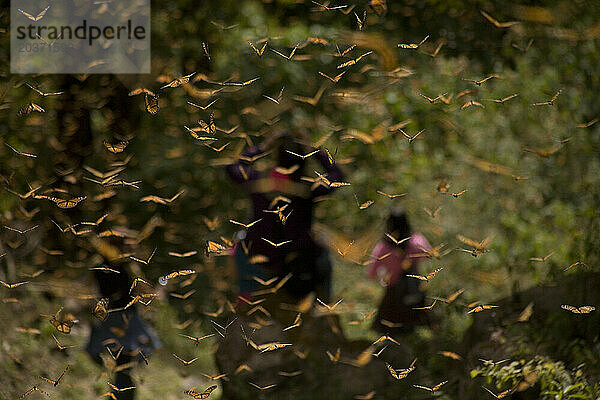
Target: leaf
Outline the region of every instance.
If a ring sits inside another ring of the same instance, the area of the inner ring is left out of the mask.
[[[482,371],[474,369],[475,370],[471,370],[470,375],[472,379],[482,374]]]

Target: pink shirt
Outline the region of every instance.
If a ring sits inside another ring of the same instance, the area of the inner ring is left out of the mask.
[[[375,261],[368,266],[367,271],[368,277],[374,280],[378,280],[384,286],[395,284],[402,275],[413,266],[416,267],[424,257],[410,257],[410,255],[418,254],[431,249],[430,245],[424,236],[418,233],[412,235],[404,253],[401,249],[385,240],[378,242],[372,252],[371,256]],[[390,252],[388,256],[380,260],[377,259],[382,257]]]

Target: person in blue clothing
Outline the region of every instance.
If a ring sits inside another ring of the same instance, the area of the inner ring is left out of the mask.
[[[108,300],[108,313],[103,320],[99,319],[92,328],[88,343],[85,349],[95,362],[102,364],[101,354],[108,352],[107,347],[113,355],[119,354],[115,361],[117,365],[115,377],[112,383],[118,388],[123,388],[135,386],[130,373],[132,368],[140,362],[148,362],[148,358],[154,349],[160,347],[160,341],[139,315],[136,304],[128,305],[132,299],[130,292],[132,280],[123,259],[115,261],[119,255],[117,239],[110,241],[94,238],[91,242],[98,252],[103,258],[103,262],[97,266],[108,266],[119,273],[102,270],[94,270],[94,276],[97,283],[101,298]],[[114,390],[112,393],[117,400],[133,400],[135,395],[135,389],[123,391]]]

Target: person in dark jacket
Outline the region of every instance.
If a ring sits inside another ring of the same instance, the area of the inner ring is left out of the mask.
[[[259,221],[247,229],[243,241],[235,249],[235,256],[238,269],[241,295],[246,296],[258,288],[254,276],[266,279],[275,276],[282,277],[292,272],[292,276],[283,288],[295,298],[300,298],[313,291],[323,299],[328,299],[331,276],[331,268],[326,250],[318,244],[311,232],[314,200],[329,193],[334,189],[330,182],[340,182],[343,178],[342,171],[330,159],[325,150],[309,149],[299,143],[288,133],[273,135],[261,145],[249,148],[240,156],[237,162],[227,166],[227,171],[232,180],[241,185],[251,198],[252,210],[250,221]],[[267,172],[260,172],[253,167],[252,161],[267,153],[272,147],[277,157],[277,164]],[[313,157],[319,162],[323,171],[319,173],[323,176],[312,181],[303,176],[305,162]]]

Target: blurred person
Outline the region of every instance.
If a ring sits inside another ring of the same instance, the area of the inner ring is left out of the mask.
[[[407,214],[403,209],[398,207],[393,209],[388,218],[386,225],[386,235],[376,244],[371,256],[374,261],[367,267],[367,276],[371,279],[376,280],[386,289],[373,324],[373,329],[381,333],[392,334],[405,334],[410,333],[414,330],[415,326],[427,324],[426,310],[414,310],[414,308],[423,307],[425,302],[425,293],[421,280],[405,276],[409,274],[418,275],[418,265],[425,258],[417,255],[422,254],[424,250],[430,250],[431,246],[423,235],[419,233],[413,233]],[[399,241],[410,237],[397,245],[388,235]]]
[[[104,240],[97,238],[91,238],[93,246],[102,257],[102,261],[97,267],[106,267],[118,271],[118,273],[98,269],[94,270],[94,277],[97,283],[101,298],[108,299],[107,315],[102,316],[106,319],[99,318],[92,328],[89,339],[85,349],[95,362],[102,365],[101,353],[108,353],[107,347],[113,355],[119,354],[115,361],[116,373],[112,384],[121,389],[135,386],[131,374],[132,367],[141,362],[145,362],[155,348],[160,347],[160,342],[155,334],[147,325],[137,311],[137,304],[128,305],[133,298],[134,294],[129,292],[133,282],[126,266],[126,259],[120,258],[119,244],[118,239]],[[113,390],[113,394],[117,400],[133,400],[135,396],[135,389],[123,391]]]
[[[283,288],[292,298],[299,299],[314,291],[318,297],[324,300],[329,298],[331,279],[331,265],[327,250],[314,239],[312,231],[313,210],[315,199],[331,192],[334,189],[324,184],[311,184],[302,180],[306,159],[298,156],[307,154],[317,149],[308,149],[287,132],[280,132],[272,135],[260,145],[247,149],[236,163],[227,166],[227,173],[233,181],[241,185],[250,197],[253,206],[250,221],[261,220],[242,233],[247,255],[240,243],[234,248],[238,277],[240,295],[248,298],[254,290],[260,289],[259,285],[252,277],[256,276],[265,280],[275,276],[282,278],[289,273],[293,275]],[[324,170],[323,175],[331,182],[342,181],[343,173],[335,164],[330,162],[327,154],[324,150],[320,150],[311,157],[316,158]],[[247,159],[261,155],[271,150],[277,155],[276,164],[266,172],[258,172]],[[276,243],[291,241],[278,247],[270,244],[266,240]],[[258,255],[264,262],[254,263]],[[281,213],[265,211],[279,209]]]

